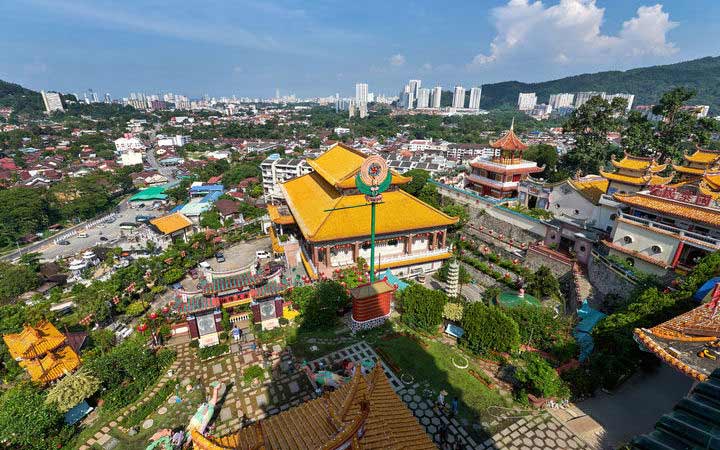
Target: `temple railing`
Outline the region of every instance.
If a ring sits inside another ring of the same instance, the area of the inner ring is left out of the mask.
[[[619,216],[629,221],[637,223],[649,227],[674,233],[679,235],[685,237],[708,243],[712,246],[716,247],[720,247],[720,239],[715,238],[694,232],[658,222],[648,219],[638,217],[621,212]]]

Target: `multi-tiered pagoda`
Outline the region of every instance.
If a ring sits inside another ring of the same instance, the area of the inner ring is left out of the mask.
[[[518,186],[521,181],[527,178],[529,174],[543,171],[543,167],[538,167],[536,162],[528,161],[523,159],[523,153],[529,147],[516,136],[513,125],[504,136],[489,144],[495,151],[495,155],[490,159],[480,158],[470,163],[472,171],[467,178],[469,188],[483,195],[502,199],[518,197]]]

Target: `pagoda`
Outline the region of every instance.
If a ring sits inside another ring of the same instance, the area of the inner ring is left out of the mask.
[[[623,157],[619,162],[612,154],[611,161],[612,165],[617,169],[615,172],[608,172],[600,169],[600,175],[608,180],[608,185],[607,194],[622,193],[632,193],[647,189],[648,187],[665,185],[671,182],[674,176],[674,172],[665,177],[658,175],[667,168],[668,164],[658,164],[654,158],[633,156],[625,152]]]
[[[523,153],[528,147],[514,134],[514,121],[507,133],[499,139],[489,144],[496,151],[491,159],[481,158],[471,162],[471,173],[467,176],[468,187],[478,192],[482,195],[503,199],[517,198],[519,181],[526,179],[532,173],[542,172],[544,168],[538,167],[536,162],[528,161],[523,159]]]
[[[358,257],[368,261],[371,257],[370,234],[371,208],[367,207],[366,196],[357,190],[355,179],[368,155],[360,151],[342,144],[336,144],[318,157],[307,161],[313,172],[285,181],[281,186],[287,206],[287,214],[276,215],[272,226],[278,227],[278,234],[290,235],[283,245],[298,245],[303,265],[311,278],[327,277],[344,268],[357,265]],[[412,196],[400,188],[412,179],[390,171],[392,175],[388,189],[382,193],[382,201],[376,204],[377,212],[374,260],[376,270],[392,268],[401,276],[437,270],[451,254],[447,241],[447,227],[457,222],[458,218],[452,217]]]
[[[47,321],[43,321],[34,327],[25,325],[20,333],[2,335],[12,357],[27,371],[33,381],[43,383],[50,383],[74,371],[80,364],[80,359],[76,352],[67,343],[66,336],[57,330],[55,326]]]
[[[718,169],[714,172],[707,172],[702,175],[702,178],[698,184],[698,190],[700,194],[713,198],[714,200],[718,200],[720,197],[720,169]]]
[[[428,450],[437,448],[413,415],[394,391],[385,374],[380,363],[376,363],[374,369],[367,375],[362,375],[362,370],[357,370],[350,381],[334,391],[242,428],[234,434],[217,438],[204,436],[196,430],[190,432],[194,448],[198,450],[327,450],[351,449],[356,450],[396,450],[405,449]]]
[[[706,172],[716,172],[720,170],[720,151],[702,149],[698,147],[691,155],[685,153],[683,157],[684,161],[684,165],[673,165],[673,169],[679,174],[678,182],[695,181],[701,179]]]

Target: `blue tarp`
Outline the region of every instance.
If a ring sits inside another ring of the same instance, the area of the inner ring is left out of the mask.
[[[203,197],[200,201],[200,203],[213,203],[218,200],[219,197],[223,195],[223,191],[215,191],[209,193]]]
[[[196,194],[214,192],[223,192],[225,187],[221,184],[211,184],[209,185],[203,185],[193,186],[189,189],[191,194]]]
[[[93,410],[86,401],[83,401],[65,413],[64,419],[66,424],[72,425],[83,419],[87,414]]]
[[[380,276],[380,279],[386,279],[392,285],[396,285],[399,291],[403,291],[409,284],[403,281],[393,274],[389,268]]]
[[[718,283],[720,283],[720,277],[716,277],[711,279],[706,282],[697,290],[693,296],[693,299],[699,302],[703,300],[707,295],[715,286]]]
[[[178,212],[187,204],[181,204],[171,209],[169,213],[173,213]]]
[[[582,362],[586,360],[593,351],[594,345],[592,337],[590,333],[595,326],[601,319],[605,317],[605,314],[590,307],[586,299],[584,300],[582,306],[577,312],[578,316],[581,320],[575,328],[573,334],[580,347],[580,352],[579,361]]]
[[[456,325],[449,323],[448,323],[445,330],[445,333],[457,338],[461,338],[464,334],[464,329]]]

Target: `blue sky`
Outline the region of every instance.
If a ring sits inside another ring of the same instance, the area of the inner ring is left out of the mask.
[[[31,88],[78,92],[89,88],[121,98],[132,91],[249,96],[273,96],[275,89],[304,96],[334,94],[351,95],[355,81],[367,81],[372,92],[395,94],[409,78],[421,78],[424,85],[477,85],[504,80],[539,81],[581,73],[660,64],[720,54],[720,3],[716,0],[665,0],[660,2],[628,0],[485,0],[440,2],[436,1],[236,0],[175,1],[156,0],[0,0],[0,79],[19,83]]]

